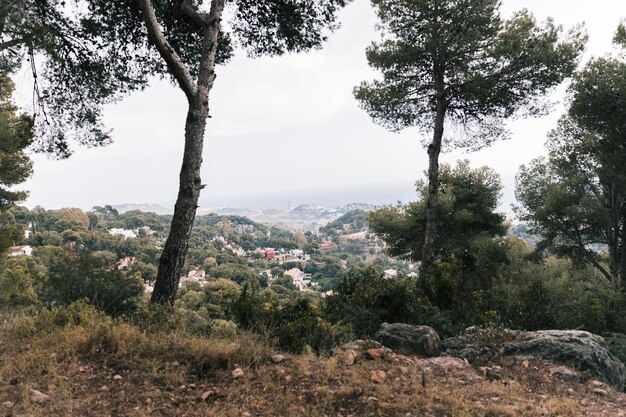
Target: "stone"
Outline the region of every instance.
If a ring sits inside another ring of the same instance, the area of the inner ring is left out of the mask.
[[[432,327],[407,324],[403,323],[382,323],[376,335],[376,339],[384,346],[391,349],[396,353],[407,355],[417,355],[431,357],[439,355],[441,350],[441,341],[439,336]]]
[[[50,398],[48,395],[34,389],[30,389],[31,397],[30,395],[31,399],[32,402],[41,404],[49,400]]]
[[[492,329],[474,329],[458,336],[446,339],[441,342],[444,355],[464,358],[473,363],[487,363],[499,357],[511,356],[521,361],[521,366],[525,368],[529,366],[527,361],[532,360],[562,365],[590,375],[599,380],[618,390],[622,390],[626,379],[626,367],[608,349],[602,337],[585,331],[573,330],[548,330],[528,332],[500,329],[496,332]]]
[[[123,377],[121,375],[117,374],[113,376],[113,380],[114,380],[118,381],[123,379]]]
[[[10,409],[14,407],[14,403],[10,401],[6,401],[2,403],[3,408],[5,408]]]
[[[626,368],[608,349],[602,337],[585,331],[573,330],[543,330],[545,331],[528,332],[522,333],[523,339],[521,342],[504,343],[503,355],[523,355],[537,360],[554,362],[563,364],[589,374],[616,389],[622,390],[626,379]]]
[[[241,417],[251,417],[252,415],[248,412],[243,412],[241,415]]]
[[[564,366],[559,366],[557,367],[553,367],[549,369],[550,374],[558,378],[567,382],[579,382],[580,378],[578,372],[572,370]]]
[[[441,369],[446,372],[459,370],[470,370],[471,366],[465,361],[461,359],[453,357],[447,356],[442,357],[437,357],[425,359],[422,364],[430,368],[437,368]]]
[[[105,392],[107,392],[111,389],[106,385],[102,385],[99,390]]]
[[[372,370],[370,373],[370,378],[372,382],[377,383],[382,383],[384,382],[386,378],[386,374],[384,371],[380,370]]]
[[[368,349],[366,353],[368,358],[372,360],[376,360],[381,358],[385,352],[386,351],[382,348],[377,348],[373,349]]]
[[[204,392],[203,392],[200,397],[202,401],[206,401],[209,398],[215,395],[215,393],[213,390],[209,390]]]
[[[244,375],[244,373],[242,369],[241,368],[237,368],[233,370],[231,375],[232,375],[233,378],[238,379],[243,377]]]
[[[608,392],[607,391],[602,389],[597,388],[593,390],[593,394],[594,393],[597,395],[604,396],[608,396]]]
[[[343,364],[346,366],[350,366],[354,365],[356,360],[357,354],[355,350],[353,349],[348,349],[343,352],[342,358],[343,360]]]
[[[283,362],[287,359],[286,358],[284,355],[280,354],[276,354],[272,355],[271,359],[273,363],[278,364]]]

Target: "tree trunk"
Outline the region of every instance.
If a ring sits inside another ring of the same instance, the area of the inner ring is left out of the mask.
[[[622,214],[622,232],[620,236],[620,247],[619,251],[620,255],[619,263],[620,265],[618,279],[617,277],[619,289],[626,294],[626,214]]]
[[[157,278],[150,302],[173,305],[188,250],[188,243],[196,213],[200,192],[203,187],[201,181],[200,174],[205,126],[208,115],[208,105],[203,103],[194,103],[195,105],[188,110],[185,128],[185,146],[182,167],[181,166],[179,190],[171,225],[170,231],[160,258]]]
[[[432,142],[428,146],[429,165],[428,172],[428,195],[426,203],[426,224],[420,271],[420,276],[425,276],[433,265],[435,257],[435,242],[437,235],[436,220],[437,222],[437,211],[439,180],[439,158],[444,130],[444,123],[446,107],[444,93],[443,75],[435,82],[437,91],[437,104],[434,125],[434,129]]]
[[[188,99],[189,106],[185,126],[185,143],[178,195],[169,235],[160,258],[156,282],[151,299],[151,303],[174,304],[179,283],[188,250],[188,244],[194,221],[200,192],[203,187],[200,176],[205,128],[209,112],[208,98],[215,79],[214,71],[220,22],[225,0],[212,0],[209,14],[199,13],[183,1],[183,12],[188,13],[196,23],[203,25],[202,51],[199,64],[199,71],[196,85],[184,63],[169,44],[158,26],[152,5],[150,0],[141,0],[141,5],[149,35]]]

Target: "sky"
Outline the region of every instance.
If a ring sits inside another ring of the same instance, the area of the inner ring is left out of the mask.
[[[217,68],[217,78],[210,99],[211,114],[206,131],[202,180],[207,186],[199,199],[201,208],[223,207],[286,208],[290,201],[293,207],[299,204],[339,205],[354,202],[384,204],[415,200],[415,184],[427,168],[427,157],[420,132],[413,128],[394,134],[375,124],[352,96],[353,86],[378,76],[366,63],[364,48],[380,37],[375,30],[376,17],[369,1],[355,0],[340,13],[341,28],[331,34],[323,49],[301,54],[250,59],[240,50],[227,65]],[[68,160],[54,160],[42,155],[34,155],[34,176],[19,188],[31,191],[26,206],[40,205],[47,208],[78,207],[86,210],[96,205],[132,203],[154,203],[173,208],[178,188],[178,176],[182,158],[184,121],[187,107],[183,92],[166,81],[154,81],[150,88],[104,108],[105,125],[113,129],[113,144],[99,148],[77,148]],[[441,161],[452,163],[459,159],[469,159],[474,167],[488,165],[500,174],[504,188],[499,209],[509,211],[514,199],[514,179],[520,165],[545,153],[544,141],[564,109],[565,86],[553,94],[552,99],[560,102],[548,116],[507,123],[513,137],[478,152],[469,153],[459,150],[442,155]],[[585,23],[589,37],[584,60],[610,52],[612,37],[621,17],[626,17],[623,0],[572,1],[568,0],[504,0],[501,12],[506,17],[516,10],[527,8],[541,20],[551,16],[566,28],[581,22]],[[17,74],[16,83],[20,100],[30,94],[27,76]]]

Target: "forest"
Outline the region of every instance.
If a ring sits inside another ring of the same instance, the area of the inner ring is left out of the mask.
[[[61,369],[93,369],[96,376],[108,371],[139,372],[179,382],[188,394],[191,376],[208,382],[199,402],[216,409],[175,411],[165,415],[253,415],[220,409],[222,371],[263,372],[263,360],[281,364],[287,354],[293,357],[302,378],[316,372],[330,385],[339,352],[357,341],[379,340],[383,322],[431,327],[443,341],[463,337],[470,327],[500,342],[511,332],[582,331],[601,336],[609,357],[626,364],[626,54],[626,22],[614,28],[614,53],[582,59],[588,37],[583,25],[565,29],[550,19],[540,23],[526,8],[505,19],[496,0],[372,0],[381,37],[364,52],[378,79],[354,81],[353,99],[375,124],[395,133],[410,128],[428,156],[428,166],[415,171],[415,201],[349,211],[314,231],[287,230],[234,215],[196,214],[202,189],[203,147],[211,135],[209,105],[217,69],[225,71],[236,52],[255,57],[302,53],[321,48],[339,27],[338,16],[349,0],[290,1],[78,0],[71,7],[58,0],[3,0],[0,6],[0,314],[0,399],[7,395],[8,416],[34,411],[54,415],[106,415],[86,404],[70,402],[76,411],[67,411],[61,401],[48,407],[33,392],[76,400],[76,386],[61,381]],[[147,88],[157,78],[169,80],[186,98],[187,114],[178,139],[185,142],[174,214],[163,215],[135,210],[120,212],[112,204],[83,209],[26,207],[28,192],[19,186],[33,175],[33,152],[69,159],[75,146],[106,147],[114,137],[104,122],[105,107]],[[513,218],[502,211],[502,178],[493,168],[459,160],[454,165],[440,161],[440,154],[457,149],[476,151],[508,138],[507,121],[547,114],[552,108],[547,96],[559,88],[566,91],[566,111],[545,138],[545,155],[518,167]],[[338,415],[349,409],[360,415],[393,415],[419,409],[426,415],[509,416],[536,415],[585,415],[581,404],[557,405],[553,414],[524,414],[523,409],[489,404],[489,411],[450,402],[438,412],[435,397],[424,403],[364,400],[356,405],[336,387],[325,395],[315,386],[315,401],[297,412],[302,397],[281,405],[284,415]],[[34,107],[30,113],[15,104],[15,73],[26,68],[31,74]],[[417,376],[411,382],[426,390],[426,366],[411,362]],[[120,415],[129,415],[129,398],[108,404]],[[244,400],[259,415],[272,407]],[[35,389],[49,372],[47,394]],[[279,407],[265,415],[282,415]],[[161,396],[172,408],[180,405]],[[248,398],[264,397],[258,390]],[[186,371],[172,370],[183,363]]]

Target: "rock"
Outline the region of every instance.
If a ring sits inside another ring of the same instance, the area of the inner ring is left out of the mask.
[[[572,370],[564,366],[554,367],[550,368],[550,374],[562,380],[569,382],[579,382],[580,378],[578,372]]]
[[[426,359],[423,362],[424,365],[430,368],[437,368],[441,369],[446,372],[457,370],[469,370],[472,368],[468,363],[461,359],[453,357],[435,357]]]
[[[373,360],[380,359],[383,355],[385,352],[386,351],[382,348],[378,348],[374,349],[368,349],[366,353],[368,358]]]
[[[10,409],[14,407],[14,403],[10,401],[6,401],[2,403],[3,408],[5,408]]]
[[[31,396],[31,400],[32,402],[41,404],[49,400],[50,397],[46,394],[34,389],[30,389]]]
[[[283,362],[287,359],[286,358],[284,355],[280,354],[276,354],[272,355],[271,359],[273,363],[278,364]]]
[[[593,390],[593,394],[594,393],[601,396],[608,396],[608,392],[607,391],[602,389],[597,388]]]
[[[529,357],[537,360],[561,363],[587,373],[621,391],[626,380],[626,367],[612,354],[608,350],[603,338],[588,332],[572,330],[548,330],[523,333],[523,340],[520,342],[504,343],[503,355],[517,355]]]
[[[119,381],[117,380],[121,380],[124,378],[121,375],[117,374],[113,376],[113,380]]]
[[[384,371],[380,370],[372,370],[370,373],[370,379],[375,383],[382,383],[384,382],[386,378],[386,374]]]
[[[106,385],[102,385],[99,390],[105,392],[107,392],[111,389]]]
[[[441,348],[441,342],[439,336],[431,327],[425,326],[412,325],[403,323],[382,323],[375,337],[384,345],[397,353],[409,355],[414,354],[430,357],[439,355]]]
[[[342,358],[343,360],[343,364],[346,366],[351,366],[355,364],[355,362],[357,355],[356,351],[353,349],[348,349],[343,352]]]
[[[242,369],[241,368],[237,368],[233,370],[231,375],[232,375],[233,378],[238,379],[244,376],[244,373]]]
[[[550,330],[530,332],[515,331],[503,329],[483,329],[479,330],[473,329],[453,338],[444,339],[441,343],[445,355],[464,358],[473,363],[478,362],[486,363],[500,357],[512,356],[521,361],[521,367],[528,368],[528,360],[549,362],[566,366],[588,374],[595,378],[605,382],[612,387],[621,391],[626,380],[626,367],[612,354],[608,350],[603,338],[585,331],[569,330]]]
[[[243,412],[241,415],[241,417],[251,417],[252,415],[248,412]]]
[[[200,397],[202,401],[206,401],[209,398],[215,395],[215,393],[213,390],[209,390],[204,392],[203,392]]]

